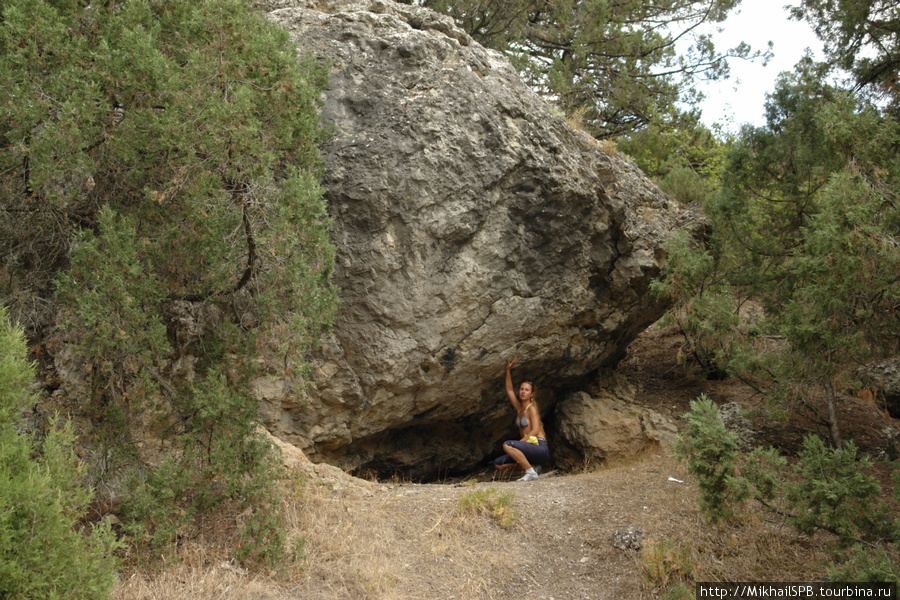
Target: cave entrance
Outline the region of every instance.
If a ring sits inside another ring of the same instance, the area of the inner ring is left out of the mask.
[[[372,457],[358,467],[349,471],[351,475],[372,481],[384,483],[456,484],[473,480],[480,482],[516,480],[523,475],[521,471],[499,471],[494,466],[494,460],[503,455],[502,442],[511,439],[519,439],[511,411],[505,411],[502,417],[486,424],[481,418],[472,416],[450,422],[418,423],[405,428],[383,432],[371,439],[358,441],[356,451]],[[545,392],[545,400],[541,400],[541,416],[550,447],[550,458],[542,467],[542,473],[569,473],[580,469],[586,463],[583,454],[566,441],[559,430],[555,402],[565,394]]]

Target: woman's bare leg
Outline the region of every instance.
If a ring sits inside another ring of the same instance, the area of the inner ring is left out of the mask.
[[[504,452],[512,458],[516,463],[516,464],[521,470],[526,471],[532,467],[522,452],[513,446],[504,443],[503,448]]]

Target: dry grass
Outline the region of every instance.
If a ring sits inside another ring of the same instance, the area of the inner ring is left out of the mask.
[[[176,561],[159,569],[135,568],[125,574],[115,597],[125,600],[168,600],[222,598],[241,600],[274,600],[302,598],[370,598],[389,599],[439,597],[452,588],[457,598],[495,598],[491,585],[495,575],[507,571],[507,560],[494,551],[505,532],[490,515],[475,516],[459,509],[459,497],[464,490],[450,486],[374,486],[348,479],[343,482],[324,483],[311,478],[285,485],[286,500],[282,503],[291,544],[298,549],[298,560],[282,570],[251,573],[231,564],[226,549],[202,542],[186,544],[177,551]]]
[[[778,518],[771,518],[754,507],[746,509],[744,523],[716,526],[702,526],[693,531],[679,530],[669,537],[649,540],[642,554],[645,580],[651,588],[665,588],[680,581],[693,585],[696,581],[810,581],[822,579],[823,571],[822,565],[829,557],[829,541],[827,533],[812,539],[799,536]]]
[[[226,548],[208,543],[188,543],[178,551],[178,561],[159,570],[134,569],[124,575],[116,598],[132,600],[230,599],[243,600],[275,600],[303,598],[365,598],[389,600],[439,598],[476,599],[523,597],[606,598],[651,598],[682,581],[692,589],[694,581],[799,581],[820,579],[830,540],[825,533],[812,538],[798,536],[780,520],[748,506],[741,523],[715,527],[705,525],[696,508],[696,490],[681,464],[663,452],[639,462],[575,475],[549,477],[527,484],[499,481],[465,485],[379,485],[348,478],[326,481],[310,477],[285,485],[286,498],[283,506],[290,537],[303,556],[282,571],[246,572],[230,564]],[[646,535],[642,552],[624,551],[611,546],[611,534],[630,525],[637,525]],[[508,511],[515,511],[513,522],[503,527],[491,510],[468,511],[471,502],[489,507],[501,496]]]
[[[587,107],[582,106],[577,108],[570,112],[566,113],[558,109],[554,109],[555,114],[561,115],[571,129],[583,134],[582,140],[586,142],[591,146],[598,148],[609,157],[616,157],[618,153],[617,145],[613,139],[596,139],[585,121],[587,113]]]
[[[505,561],[493,551],[504,532],[490,517],[474,517],[458,509],[459,497],[463,490],[452,486],[396,485],[361,494],[334,493],[326,488],[314,487],[307,493],[293,525],[307,535],[309,551],[306,576],[297,589],[310,594],[322,593],[324,585],[332,598],[382,598],[388,600],[399,598],[439,597],[451,590],[461,598],[492,598],[490,573],[503,571]]]
[[[820,579],[831,540],[827,533],[810,538],[799,536],[780,519],[748,506],[740,523],[714,527],[705,524],[697,509],[695,485],[683,466],[663,450],[635,463],[564,476],[549,476],[526,484],[501,480],[451,485],[377,484],[339,475],[323,478],[310,475],[285,484],[284,511],[290,539],[302,550],[302,558],[280,571],[245,572],[230,564],[225,546],[195,543],[180,548],[179,561],[156,571],[135,569],[124,575],[116,597],[122,600],[171,600],[192,599],[283,600],[300,598],[400,600],[446,598],[479,600],[518,597],[584,600],[656,598],[680,582],[692,590],[695,581],[804,581]],[[634,524],[644,532],[644,549],[638,552],[615,549],[609,540],[614,532]],[[513,520],[504,527],[494,513],[499,497]]]
[[[488,473],[476,484],[415,485],[400,481],[380,484],[352,478],[332,467],[310,464],[297,449],[275,439],[292,471],[303,475],[285,484],[284,513],[290,539],[305,556],[279,572],[243,572],[230,565],[227,543],[195,542],[179,547],[178,561],[158,570],[135,569],[123,574],[117,600],[284,600],[291,599],[474,600],[511,598],[583,600],[658,599],[680,582],[692,590],[694,581],[810,581],[822,578],[833,538],[823,531],[811,537],[800,536],[780,518],[749,504],[739,522],[715,527],[705,524],[698,510],[696,484],[684,466],[663,449],[618,466],[587,464],[576,474],[549,476],[523,485]],[[663,330],[650,328],[622,367],[639,385],[638,399],[678,423],[691,401],[703,392],[720,402],[737,401],[750,406],[753,392],[729,381],[688,380],[678,375],[673,358],[681,339]],[[644,531],[644,550],[637,552],[612,547],[612,533],[632,525]],[[501,507],[514,515],[510,526],[504,528],[495,516],[496,499],[508,495]],[[881,474],[883,490],[889,495],[889,476]],[[226,522],[208,532],[233,530]],[[472,514],[460,504],[480,507]],[[869,420],[860,412],[859,423]]]

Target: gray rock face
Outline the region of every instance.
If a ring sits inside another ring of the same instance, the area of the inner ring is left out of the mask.
[[[737,402],[730,402],[719,407],[719,415],[725,427],[736,435],[736,442],[741,451],[750,452],[757,446],[757,433],[754,431],[752,422],[742,416],[742,408]]]
[[[550,419],[557,398],[580,387],[597,368],[615,366],[631,340],[665,309],[647,290],[665,262],[664,244],[677,229],[699,223],[674,205],[628,161],[568,125],[521,82],[506,58],[475,43],[448,19],[424,9],[380,0],[339,2],[269,2],[269,17],[287,29],[300,47],[332,63],[332,75],[322,116],[336,131],[324,150],[326,195],[333,220],[332,238],[338,249],[336,282],[342,289],[340,315],[315,360],[314,389],[309,399],[287,397],[277,385],[261,386],[262,415],[271,431],[303,449],[313,461],[384,472],[398,468],[415,477],[468,468],[499,451],[499,442],[511,435],[513,414],[503,391],[505,361],[519,356],[515,377],[537,380],[542,409]]]
[[[860,369],[856,375],[867,385],[875,389],[888,412],[895,418],[900,418],[900,358],[892,358]]]

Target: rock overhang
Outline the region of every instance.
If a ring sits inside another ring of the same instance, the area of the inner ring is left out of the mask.
[[[505,361],[519,356],[517,375],[539,380],[551,412],[557,399],[591,380],[598,369],[614,367],[633,338],[661,315],[666,303],[649,294],[649,283],[664,268],[666,240],[683,227],[697,230],[698,218],[674,204],[624,157],[605,151],[592,139],[571,127],[520,81],[508,60],[472,41],[447,19],[423,8],[376,0],[344,3],[279,2],[269,16],[287,28],[299,46],[332,63],[333,71],[321,117],[335,132],[323,149],[326,197],[332,219],[332,240],[338,248],[335,281],[342,289],[339,316],[314,359],[314,389],[306,399],[283,397],[262,412],[271,431],[299,446],[315,461],[326,461],[346,469],[383,465],[421,474],[478,465],[509,433],[512,413],[502,388]]]

